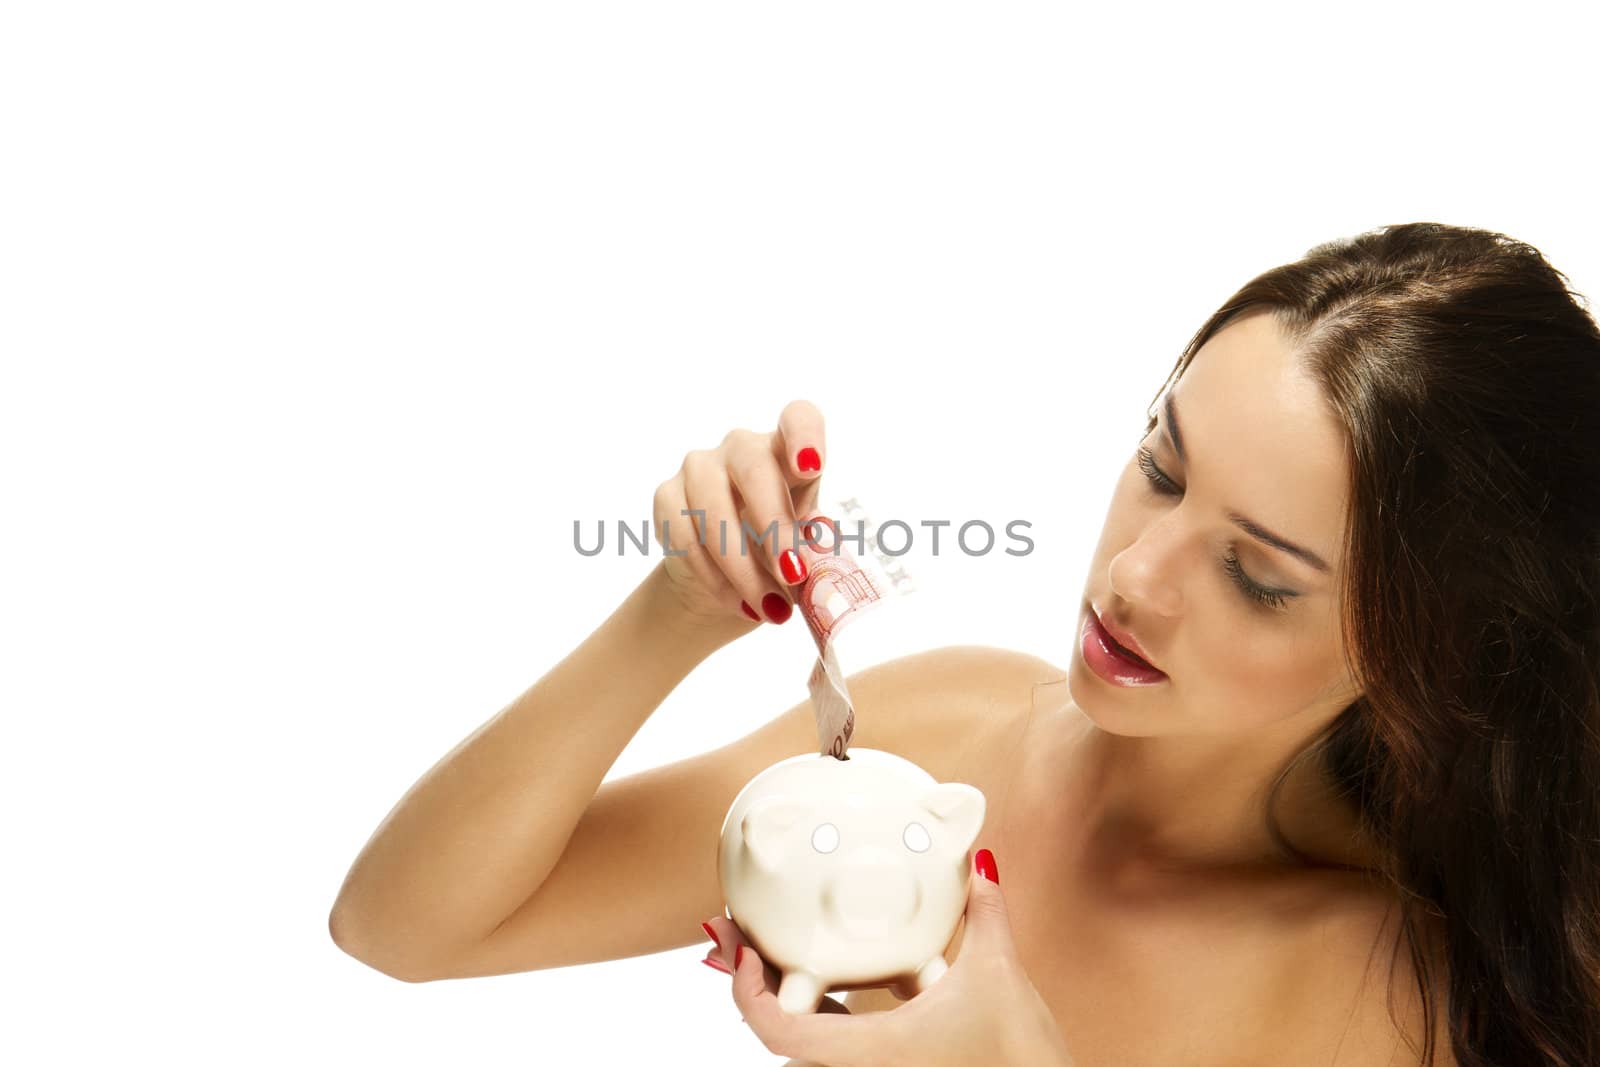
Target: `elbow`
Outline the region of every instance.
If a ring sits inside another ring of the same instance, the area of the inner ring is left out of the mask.
[[[352,958],[387,976],[403,982],[416,984],[436,980],[436,975],[398,960],[391,955],[378,950],[378,940],[362,935],[360,924],[337,902],[329,912],[328,927],[330,938],[339,949]]]

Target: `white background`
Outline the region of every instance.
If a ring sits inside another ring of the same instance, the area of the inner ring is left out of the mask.
[[[810,397],[829,419],[823,501],[857,495],[875,518],[1030,521],[1031,555],[908,552],[918,590],[862,622],[840,650],[849,671],[910,650],[966,641],[1021,648],[1063,665],[1109,490],[1176,355],[1212,309],[1248,278],[1328,238],[1419,219],[1495,228],[1535,244],[1584,292],[1600,296],[1600,222],[1594,205],[1594,20],[1577,5],[1120,5],[896,3],[316,3],[10,4],[0,16],[0,473],[4,489],[3,688],[7,1062],[338,1063],[771,1063],[698,946],[651,957],[485,979],[405,985],[354,961],[329,940],[326,916],[348,865],[391,805],[439,756],[538,678],[608,615],[658,558],[577,555],[571,523],[647,519],[655,485],[735,425],[770,430],[787,399]],[[612,778],[726,743],[802,698],[814,651],[799,621],[756,631],[716,655],[676,690],[617,759]]]

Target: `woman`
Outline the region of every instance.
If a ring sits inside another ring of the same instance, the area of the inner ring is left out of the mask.
[[[992,799],[979,856],[1006,863],[1006,889],[976,878],[950,972],[904,1005],[874,989],[798,1021],[772,1014],[772,975],[723,913],[715,872],[716,833],[733,794],[761,768],[815,746],[808,702],[718,751],[599,786],[624,745],[679,679],[736,635],[788,618],[799,560],[689,549],[664,561],[578,650],[441,760],[397,805],[353,864],[329,921],[335,939],[354,956],[408,981],[505,973],[629,956],[687,945],[705,914],[713,965],[736,966],[733,994],[745,1018],[774,1052],[842,1061],[870,1044],[878,1062],[968,1062],[1108,1064],[1600,1064],[1600,505],[1600,331],[1558,273],[1532,247],[1483,231],[1418,222],[1328,243],[1249,282],[1209,319],[1179,357],[1117,486],[1079,603],[1079,642],[1066,669],[992,648],[941,649],[864,670],[848,683],[862,713],[854,744],[900,752],[943,780],[970,781]],[[825,451],[821,414],[797,400],[771,435],[734,430],[717,448],[692,453],[655,495],[656,523],[702,507],[707,525],[779,522],[780,548],[812,506]]]

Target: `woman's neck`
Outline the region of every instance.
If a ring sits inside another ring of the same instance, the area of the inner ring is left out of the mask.
[[[1071,802],[1082,847],[1097,863],[1128,870],[1173,871],[1310,865],[1377,869],[1383,860],[1381,851],[1364,830],[1353,803],[1337,795],[1314,757],[1297,760],[1272,799],[1272,810],[1284,839],[1307,858],[1287,856],[1268,828],[1267,800],[1278,774],[1326,722],[1288,720],[1257,732],[1225,735],[1123,736],[1103,731],[1076,706],[1063,708],[1074,736],[1067,750],[1072,767],[1062,767],[1060,781],[1075,794]]]

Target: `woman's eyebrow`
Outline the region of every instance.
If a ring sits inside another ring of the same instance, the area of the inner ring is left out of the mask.
[[[1298,558],[1324,574],[1330,573],[1331,568],[1321,557],[1309,549],[1273,533],[1254,521],[1230,509],[1226,514],[1232,522],[1256,540]],[[1165,420],[1163,426],[1174,450],[1182,462],[1187,466],[1189,461],[1184,447],[1181,429],[1172,393],[1168,391],[1164,403]]]

